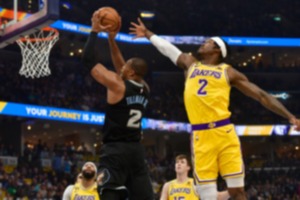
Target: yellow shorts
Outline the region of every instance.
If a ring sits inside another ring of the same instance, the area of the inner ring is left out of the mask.
[[[237,135],[233,123],[228,125],[206,130],[197,131],[193,131],[192,140],[191,138],[192,148],[192,153],[194,169],[194,173],[195,179],[198,184],[216,182],[219,172],[224,179],[231,177],[244,177],[244,167],[239,139]]]

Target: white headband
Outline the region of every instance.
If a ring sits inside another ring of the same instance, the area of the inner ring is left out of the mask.
[[[83,170],[86,165],[89,164],[93,166],[95,170],[95,174],[97,174],[97,169],[96,165],[92,162],[87,162],[83,165],[82,170]]]
[[[218,46],[219,46],[221,50],[222,56],[224,59],[227,55],[227,51],[226,46],[223,40],[219,37],[211,37],[213,38],[209,38],[211,39],[215,42],[216,42]]]

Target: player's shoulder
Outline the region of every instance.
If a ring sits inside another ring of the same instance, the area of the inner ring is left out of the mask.
[[[69,196],[70,198],[74,188],[74,185],[71,185],[67,186],[67,187],[64,192],[63,196],[63,200],[68,199],[69,199]]]
[[[171,180],[165,183],[164,182],[164,187],[168,187],[167,188],[171,185],[174,184],[175,180],[176,179],[172,180]]]
[[[224,69],[232,68],[232,65],[228,63],[225,62],[221,62],[218,66]]]
[[[72,189],[76,186],[74,185],[70,185],[68,186],[67,186],[66,190],[74,190]]]

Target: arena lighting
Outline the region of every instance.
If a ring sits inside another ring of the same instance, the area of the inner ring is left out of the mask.
[[[285,100],[289,98],[290,96],[288,93],[284,92],[280,93],[271,93],[272,96],[276,98]]]
[[[153,19],[155,17],[155,13],[151,11],[140,11],[140,17],[144,19]]]
[[[63,5],[61,6],[68,10],[71,9],[71,4],[67,2],[62,2],[61,4]]]
[[[275,21],[280,22],[281,21],[281,17],[280,16],[276,16],[272,19]]]

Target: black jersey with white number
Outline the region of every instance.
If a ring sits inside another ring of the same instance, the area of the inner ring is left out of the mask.
[[[104,125],[103,128],[103,143],[120,141],[125,142],[136,142],[141,140],[141,122],[145,112],[146,107],[148,103],[148,98],[149,94],[145,86],[139,83],[135,82],[131,80],[126,80],[125,83],[126,88],[124,98],[119,102],[115,104],[108,104],[107,106]]]

